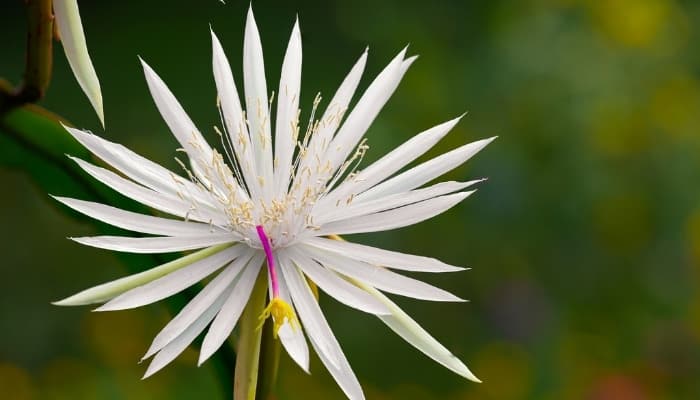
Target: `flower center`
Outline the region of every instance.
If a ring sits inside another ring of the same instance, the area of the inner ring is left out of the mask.
[[[259,318],[260,322],[258,329],[262,327],[266,319],[272,315],[273,319],[273,334],[276,339],[279,331],[285,321],[289,323],[292,329],[296,329],[298,325],[296,316],[292,307],[279,296],[279,285],[274,256],[269,238],[266,233],[262,225],[257,225],[256,229],[266,257],[272,292],[272,299]]]

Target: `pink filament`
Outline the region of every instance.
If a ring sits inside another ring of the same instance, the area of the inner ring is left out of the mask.
[[[278,284],[277,277],[272,249],[269,238],[266,234],[262,225],[257,225],[256,229],[264,250],[266,256],[268,269],[274,298],[279,297],[279,288]]]

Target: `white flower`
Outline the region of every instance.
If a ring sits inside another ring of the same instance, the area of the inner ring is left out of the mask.
[[[85,290],[56,304],[75,305],[106,302],[97,311],[129,309],[152,303],[177,293],[214,273],[219,273],[156,337],[144,358],[154,356],[145,376],[150,376],[170,362],[209,326],[200,353],[200,365],[219,348],[233,330],[264,264],[267,270],[270,301],[264,316],[272,315],[276,332],[288,354],[307,372],[309,359],[306,337],[349,399],[363,399],[362,391],[311,290],[307,278],[342,303],[377,316],[405,340],[442,365],[467,378],[478,381],[466,367],[380,291],[431,301],[462,301],[457,296],[393,271],[445,272],[462,270],[431,258],[400,253],[332,239],[327,236],[390,230],[414,224],[446,211],[474,192],[464,190],[479,181],[445,182],[423,186],[463,163],[493,140],[488,139],[470,143],[399,173],[404,167],[432,148],[461,118],[457,118],[420,133],[363,170],[355,170],[367,147],[362,137],[415,58],[405,58],[405,48],[379,73],[352,110],[344,117],[364,69],[367,52],[361,55],[318,120],[312,119],[304,133],[300,131],[298,107],[302,56],[299,26],[295,23],[284,59],[277,98],[273,141],[271,117],[261,44],[253,15],[249,10],[244,42],[243,68],[246,114],[242,109],[230,68],[219,41],[213,33],[213,69],[225,132],[220,133],[225,156],[210,147],[164,83],[147,64],[143,63],[147,83],[158,109],[189,158],[188,180],[134,153],[124,147],[79,130],[67,128],[76,139],[122,175],[78,159],[74,159],[87,173],[124,195],[178,219],[142,215],[101,204],[66,198],[57,198],[62,203],[89,216],[121,228],[156,236],[135,238],[107,236],[73,238],[82,244],[112,250],[137,253],[160,253],[199,250],[174,261],[131,276]]]

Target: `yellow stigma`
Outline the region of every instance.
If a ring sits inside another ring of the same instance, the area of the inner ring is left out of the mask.
[[[279,297],[272,298],[272,300],[264,310],[259,318],[260,322],[258,329],[262,328],[266,320],[271,316],[273,317],[273,332],[274,338],[278,338],[278,332],[282,325],[287,321],[292,329],[298,329],[298,320],[291,306]]]

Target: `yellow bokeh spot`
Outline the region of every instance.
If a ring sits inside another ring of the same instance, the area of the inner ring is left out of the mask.
[[[7,400],[29,400],[37,398],[30,376],[25,370],[16,365],[5,363],[0,363],[0,386],[3,398]]]
[[[687,72],[674,73],[668,77],[654,89],[649,106],[649,113],[655,124],[666,132],[678,136],[698,135],[700,123],[700,82]]]
[[[669,0],[608,0],[604,1],[589,1],[588,5],[598,28],[608,37],[619,44],[629,47],[645,48],[651,46],[669,22],[671,7]]]
[[[273,333],[275,338],[277,338],[279,330],[284,324],[285,322],[289,323],[292,329],[297,329],[299,325],[297,318],[291,306],[279,297],[275,297],[263,311],[263,312],[259,318],[260,322],[258,329],[262,328],[265,321],[271,316],[273,317]]]

